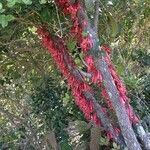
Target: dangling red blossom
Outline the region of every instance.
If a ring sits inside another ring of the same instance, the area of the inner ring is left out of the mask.
[[[111,52],[111,48],[109,47],[105,44],[104,43],[101,47],[103,51],[104,50],[106,53],[110,54]]]
[[[89,37],[85,37],[81,39],[80,44],[81,49],[85,52],[92,48],[92,43]]]

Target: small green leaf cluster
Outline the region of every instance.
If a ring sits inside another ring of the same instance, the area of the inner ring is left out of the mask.
[[[31,5],[32,4],[32,0],[7,0],[7,6],[9,7],[13,7],[15,4],[20,3],[28,5]]]
[[[1,24],[3,28],[7,26],[9,22],[15,19],[16,18],[12,15],[6,15],[2,14],[1,16],[0,14],[0,24]]]

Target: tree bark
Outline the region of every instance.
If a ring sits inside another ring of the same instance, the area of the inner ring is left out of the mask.
[[[91,133],[90,138],[91,138],[90,143],[90,150],[100,150],[100,145],[99,144],[101,133],[101,132],[100,128],[96,127],[92,127],[91,129]]]
[[[80,9],[78,12],[78,18],[80,22],[80,24],[84,30],[88,31],[89,34],[93,44],[93,48],[90,51],[90,55],[93,56],[93,57],[97,70],[102,73],[104,85],[112,101],[112,104],[115,110],[119,125],[126,144],[129,150],[142,150],[133,130],[128,116],[124,106],[122,105],[120,101],[118,92],[116,87],[114,83],[113,84],[113,80],[108,68],[107,64],[104,59],[101,55],[99,51],[100,51],[99,46],[99,41],[94,30],[92,29],[87,16],[83,9]],[[86,30],[82,22],[83,22],[83,20],[87,22]]]

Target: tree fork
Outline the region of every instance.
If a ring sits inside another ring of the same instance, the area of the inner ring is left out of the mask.
[[[142,150],[133,130],[128,116],[124,106],[122,105],[120,101],[119,96],[117,89],[109,72],[108,69],[107,63],[105,61],[99,53],[98,38],[96,35],[95,31],[90,27],[89,22],[85,13],[82,9],[78,11],[78,18],[81,22],[83,19],[84,18],[87,22],[87,30],[91,36],[90,35],[93,44],[93,48],[90,51],[90,55],[93,56],[93,57],[97,70],[101,72],[102,73],[104,85],[112,101],[112,104],[116,112],[120,128],[126,144],[129,149],[130,150]],[[84,28],[83,25],[82,28]],[[82,23],[81,24],[82,26]]]
[[[89,34],[93,44],[93,48],[90,51],[90,55],[92,55],[94,59],[96,68],[101,72],[104,80],[104,84],[109,95],[112,101],[113,106],[115,109],[119,124],[122,131],[123,136],[126,143],[129,149],[133,150],[136,149],[141,149],[139,142],[137,140],[128,116],[125,108],[121,103],[119,99],[118,91],[113,82],[111,75],[108,70],[109,70],[107,64],[102,56],[98,54],[100,53],[97,51],[101,48],[98,47],[98,37],[95,35],[97,35],[93,29],[93,28],[90,27],[90,22],[89,24],[88,18],[86,14],[82,8],[78,11],[78,18],[83,29],[86,27],[84,25],[83,27],[82,21],[85,20],[87,21],[87,30]],[[150,140],[148,136],[145,132],[143,128],[140,123],[136,124],[133,124],[136,129],[136,133],[138,134],[139,138],[144,146],[146,150],[149,150],[150,148]]]
[[[42,29],[43,31],[38,32],[39,36],[43,35],[46,36],[46,42],[42,42],[47,44],[43,44],[49,51],[58,67],[59,67],[59,61],[57,64],[56,57],[61,57],[61,58],[68,69],[71,75],[72,74],[76,79],[76,81],[81,81],[79,82],[85,83],[84,77],[83,76],[78,69],[76,65],[75,65],[73,60],[69,54],[67,49],[63,43],[64,43],[62,39],[58,37],[53,38],[49,36],[47,32]],[[119,144],[123,149],[125,146],[125,144],[121,135],[116,133],[109,119],[105,113],[104,113],[102,108],[101,106],[94,97],[92,92],[89,90],[83,91],[85,90],[79,89],[83,92],[81,93],[86,99],[87,103],[90,102],[94,103],[93,104],[94,110],[93,110],[96,114],[98,118],[101,122],[101,124],[104,129],[107,133],[111,133],[115,142]],[[75,85],[70,85],[71,87],[72,92],[72,93],[76,100],[76,95],[74,95],[74,88],[71,86],[74,86]],[[56,52],[58,55],[58,53],[62,56],[56,56]],[[60,70],[63,74],[64,76],[64,71],[60,69]],[[96,125],[94,121],[95,120],[91,120],[95,125]],[[50,40],[51,40],[51,44],[47,41]],[[55,52],[54,53],[52,49],[54,49]],[[80,109],[85,113],[82,109],[81,107]],[[45,36],[44,38],[41,40],[44,40]],[[69,77],[70,76],[66,77],[69,78]],[[43,32],[42,34],[40,33]],[[69,81],[68,82],[69,84]],[[82,99],[81,100],[82,102]]]
[[[66,1],[57,0],[57,2],[59,5],[59,7],[62,7],[64,11],[71,14],[71,18],[74,23],[78,22],[79,23],[82,30],[80,30],[80,32],[84,31],[88,31],[87,32],[90,37],[91,42],[92,40],[92,47],[91,47],[89,52],[85,52],[87,50],[83,49],[83,50],[85,54],[87,55],[91,55],[93,57],[96,68],[99,72],[101,72],[104,79],[104,85],[108,93],[111,98],[111,101],[114,108],[115,109],[118,120],[124,139],[127,146],[130,150],[132,150],[136,149],[141,150],[140,144],[139,143],[132,128],[131,121],[130,123],[129,117],[127,114],[127,112],[124,105],[120,102],[118,91],[114,83],[111,75],[109,72],[107,64],[104,59],[105,58],[101,56],[99,52],[99,42],[95,32],[91,26],[89,22],[89,20],[85,12],[82,7],[78,5],[79,3],[74,4],[76,3],[71,4],[70,2],[66,0]],[[76,34],[82,35],[82,33],[78,33],[78,31]],[[76,12],[72,13],[71,9],[75,11]],[[77,17],[76,20],[73,18]],[[67,7],[69,8],[64,8]]]

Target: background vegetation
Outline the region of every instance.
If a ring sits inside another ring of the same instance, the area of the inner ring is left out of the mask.
[[[36,28],[41,25],[46,24],[50,31],[55,31],[54,34],[63,36],[68,45],[69,50],[73,55],[76,62],[80,65],[79,53],[76,50],[76,42],[66,34],[71,25],[69,19],[60,14],[58,9],[54,1],[50,0],[0,0],[0,47],[1,75],[0,82],[1,86],[0,105],[0,149],[20,150],[55,149],[59,146],[61,150],[80,149],[86,149],[89,145],[92,135],[90,134],[91,126],[84,119],[82,114],[75,105],[69,89],[67,88],[65,78],[64,80],[49,55],[42,46],[40,40],[37,36],[36,32]],[[131,100],[131,104],[139,116],[143,119],[149,115],[150,111],[150,71],[149,67],[150,63],[150,22],[149,18],[150,10],[150,4],[149,0],[129,0],[125,1],[121,0],[100,0],[100,18],[99,30],[100,44],[109,44],[112,48],[112,60],[115,65],[120,76],[127,86],[129,96]],[[119,149],[115,143],[110,144],[103,135],[98,135],[99,139],[98,143],[100,144],[102,149]],[[88,13],[92,20],[90,1],[86,3]]]

